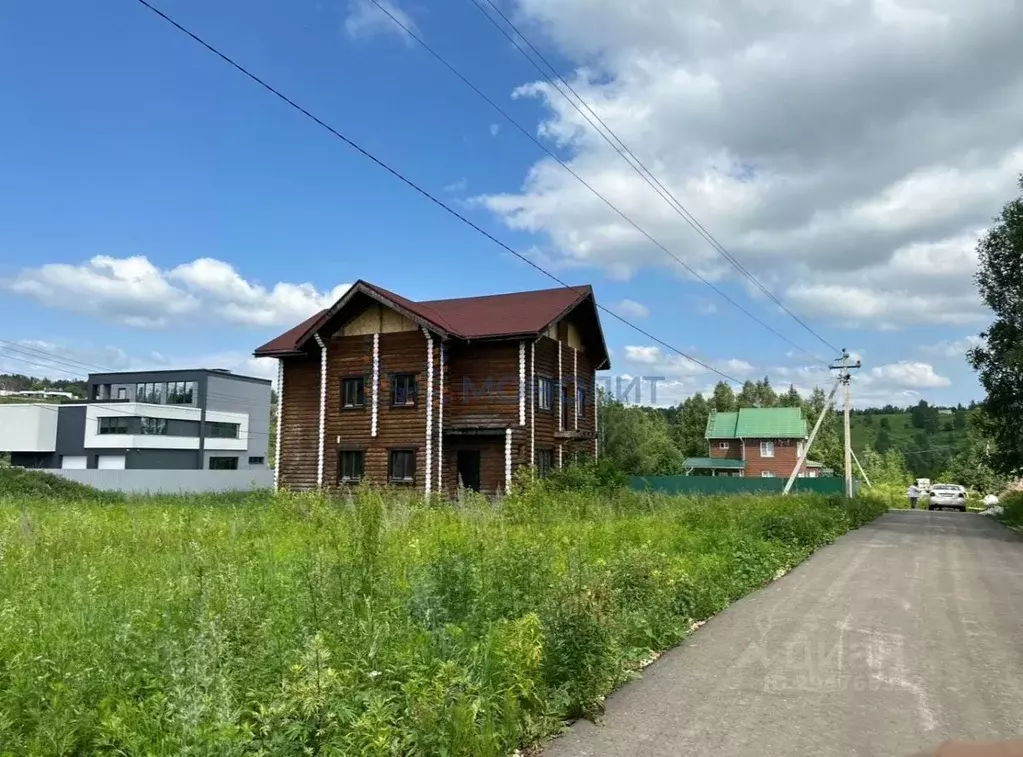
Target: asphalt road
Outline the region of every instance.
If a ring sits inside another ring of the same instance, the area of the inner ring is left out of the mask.
[[[814,757],[861,755],[901,757],[949,738],[980,740],[1023,736],[1023,540],[987,518],[972,514],[907,511],[890,513],[823,550],[788,575],[720,614],[609,699],[602,725],[581,721],[548,745],[543,757],[711,756]]]

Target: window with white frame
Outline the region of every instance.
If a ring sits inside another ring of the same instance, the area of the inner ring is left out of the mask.
[[[766,470],[761,472],[761,477],[766,478],[771,478],[775,477],[775,473],[771,471],[766,471]]]
[[[553,406],[554,394],[554,384],[551,378],[540,376],[537,380],[538,404],[539,409],[547,411],[551,410]]]
[[[797,451],[797,457],[802,457],[804,453],[804,443],[800,440],[797,444],[796,453]]]
[[[775,455],[775,442],[766,440],[760,442],[760,457],[765,458],[773,458]]]
[[[728,450],[730,446],[729,442],[725,441],[721,441],[723,442],[719,442],[719,449],[724,450]]]

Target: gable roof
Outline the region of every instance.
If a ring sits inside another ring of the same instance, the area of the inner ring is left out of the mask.
[[[596,318],[596,303],[590,285],[483,296],[416,302],[381,287],[359,280],[332,307],[321,311],[295,327],[258,348],[254,353],[257,357],[280,356],[298,353],[314,334],[359,294],[367,295],[372,299],[399,312],[420,325],[445,337],[469,340],[537,336],[567,313],[586,301],[592,304]],[[597,363],[598,368],[609,366],[606,345],[600,332],[601,359]]]
[[[712,413],[708,421],[705,437],[709,439],[767,438],[807,438],[807,425],[800,408],[742,408],[736,412]]]

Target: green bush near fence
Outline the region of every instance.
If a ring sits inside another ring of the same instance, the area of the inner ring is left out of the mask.
[[[787,479],[778,477],[767,478],[720,476],[647,476],[649,477],[630,477],[630,488],[635,491],[653,491],[671,494],[690,495],[712,495],[753,494],[770,495],[783,493]],[[792,491],[799,493],[809,493],[827,495],[842,495],[844,491],[844,478],[822,477],[820,478],[797,478],[794,482]],[[858,493],[859,482],[854,479],[854,493]]]
[[[1023,532],[1023,492],[1018,491],[1014,491],[1007,494],[1002,497],[1000,503],[1003,509],[1000,519],[1003,523],[1014,530]]]
[[[852,501],[818,496],[698,499],[620,492],[600,496],[535,485],[507,497],[498,505],[472,498],[455,508],[388,494],[361,491],[352,501],[334,502],[312,496],[127,500],[113,503],[25,498],[0,500],[0,755],[433,755],[502,757],[557,730],[565,718],[597,712],[603,696],[638,670],[638,661],[683,639],[694,620],[705,618],[807,557],[812,551],[883,512],[884,506],[865,496]]]

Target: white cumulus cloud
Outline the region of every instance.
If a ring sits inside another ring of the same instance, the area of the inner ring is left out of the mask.
[[[623,299],[612,308],[616,313],[624,317],[631,318],[647,318],[650,314],[650,309],[645,305],[630,299]]]
[[[201,258],[166,270],[160,269],[143,256],[124,258],[96,256],[81,264],[46,264],[33,268],[24,268],[12,278],[1,283],[3,287],[14,293],[34,298],[47,306],[69,310],[132,327],[156,329],[208,322],[210,318],[234,325],[258,327],[291,326],[335,302],[348,288],[348,283],[321,292],[313,284],[278,282],[270,288],[245,279],[230,263],[210,258]]]
[[[761,4],[696,0],[683,6],[669,0],[517,0],[517,12],[525,27],[550,40],[575,66],[567,76],[576,90],[681,202],[752,272],[799,312],[825,324],[887,330],[918,324],[969,324],[985,317],[970,280],[976,266],[975,241],[1003,203],[1016,195],[1016,177],[1023,169],[1023,4],[1001,0],[897,0],[810,3],[792,0]],[[510,228],[537,234],[552,264],[601,267],[610,277],[627,278],[643,268],[664,267],[683,276],[678,266],[553,161],[542,158],[526,172],[521,189],[479,199]],[[701,274],[714,279],[737,275],[617,154],[547,82],[525,82],[514,95],[538,100],[548,111],[539,133],[563,149],[574,171]]]
[[[386,9],[386,13],[369,0],[354,0],[349,4],[348,13],[344,22],[344,30],[350,38],[354,39],[385,35],[395,35],[408,43],[412,42],[407,30],[419,35],[419,30],[412,18],[395,4],[386,0],[380,0],[380,4]],[[395,18],[389,18],[387,12]],[[400,22],[401,26],[393,20]]]

